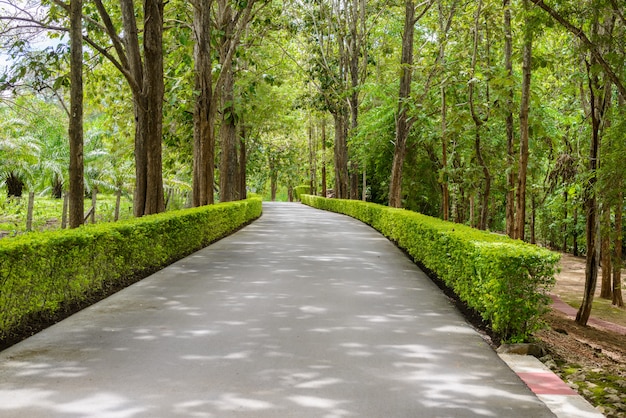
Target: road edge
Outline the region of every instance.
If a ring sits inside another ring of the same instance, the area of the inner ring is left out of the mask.
[[[498,353],[499,356],[520,378],[542,402],[559,418],[604,418],[605,416],[600,412],[590,403],[571,388],[559,377],[540,361],[535,357],[528,355]]]

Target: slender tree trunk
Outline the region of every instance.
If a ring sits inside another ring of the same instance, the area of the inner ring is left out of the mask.
[[[276,167],[274,162],[271,158],[269,163],[270,175],[270,187],[271,201],[275,201],[276,200],[277,190],[277,179],[278,175]]]
[[[68,222],[68,215],[69,199],[69,195],[66,193],[64,193],[63,196],[62,218],[61,225],[61,229],[66,229]]]
[[[315,195],[316,193],[316,152],[317,146],[315,138],[314,129],[314,125],[313,118],[309,116],[308,138],[309,156],[309,184],[310,194]]]
[[[326,150],[326,120],[323,118],[321,127],[322,135],[322,196],[327,198],[327,183]]]
[[[349,181],[347,165],[348,164],[347,153],[347,127],[346,114],[341,110],[333,115],[335,123],[335,138],[334,151],[335,173],[335,197],[342,199],[347,199],[349,196]]]
[[[83,224],[84,216],[84,173],[83,150],[83,78],[82,74],[83,62],[82,21],[82,0],[71,0],[70,5],[71,70],[69,139],[70,143],[69,184],[69,223],[71,228],[76,228]]]
[[[442,217],[444,221],[448,221],[450,213],[448,171],[447,172],[448,161],[448,154],[447,150],[448,146],[447,127],[447,114],[446,91],[446,87],[445,82],[442,82],[440,89],[441,97],[441,131],[442,153],[442,176],[441,180],[442,190]],[[443,12],[442,1],[440,0],[438,12],[440,36],[444,37],[440,41],[440,49],[439,54],[442,66],[445,67],[445,48],[446,44],[445,40],[446,26],[446,20]]]
[[[97,197],[98,191],[96,188],[92,189],[92,208],[90,214],[91,225],[96,223]]]
[[[243,200],[247,198],[247,135],[247,131],[245,123],[241,123],[241,129],[239,145],[239,176],[238,174],[239,182],[239,198]]]
[[[530,20],[527,16],[525,24],[522,72],[522,92],[520,114],[520,144],[518,174],[515,230],[514,237],[521,240],[525,238],[527,172],[529,153],[529,119],[530,97],[532,66],[532,48],[533,36]],[[524,10],[529,11],[529,0],[524,0]]]
[[[488,116],[483,120],[478,114],[475,109],[475,87],[476,81],[473,80],[477,64],[477,58],[480,28],[479,24],[482,8],[482,0],[480,0],[475,14],[473,48],[471,68],[472,74],[472,79],[469,83],[469,102],[471,115],[475,125],[475,138],[474,147],[477,160],[482,169],[484,178],[484,187],[482,195],[480,218],[478,225],[479,229],[483,230],[487,228],[489,209],[489,202],[491,183],[491,177],[490,172],[482,154],[481,137],[481,132],[483,124],[488,120]]]
[[[624,307],[624,304],[622,292],[622,284],[621,273],[622,265],[623,227],[623,213],[624,193],[620,191],[615,208],[615,232],[616,236],[614,246],[613,277],[613,295],[612,304],[619,307]]]
[[[563,194],[564,202],[563,206],[564,210],[563,223],[563,227],[562,231],[563,239],[562,252],[567,252],[568,233],[567,229],[568,207],[567,208],[568,202],[568,193],[566,189]]]
[[[610,215],[611,211],[610,206],[603,204],[602,207],[602,217],[600,231],[601,253],[600,257],[602,270],[600,298],[612,300],[612,286],[611,245],[611,238],[610,234],[611,224],[611,219]]]
[[[442,151],[442,166],[443,170],[442,177],[442,216],[444,221],[448,221],[450,214],[450,196],[449,192],[448,169],[447,170],[448,162],[448,154],[447,150],[448,146],[447,129],[447,116],[446,93],[446,88],[443,84],[441,87],[441,109]]]
[[[350,199],[357,200],[359,196],[358,191],[359,176],[358,169],[358,163],[354,162],[351,162],[350,185]]]
[[[482,155],[481,144],[480,127],[476,127],[475,144],[475,150],[478,162],[482,168],[484,179],[484,189],[483,189],[481,206],[480,217],[478,228],[482,230],[486,229],[488,225],[490,191],[491,187],[491,175],[486,163]]]
[[[402,207],[402,178],[403,166],[406,155],[406,143],[412,123],[408,114],[408,101],[410,97],[413,68],[413,49],[415,22],[415,6],[413,0],[405,0],[405,21],[402,42],[401,73],[399,92],[398,107],[396,123],[395,146],[390,183],[389,202],[389,207]]]
[[[536,208],[537,204],[535,195],[532,195],[531,200],[531,211],[530,230],[531,236],[530,243],[534,245],[536,244]]]
[[[121,200],[122,192],[120,188],[116,191],[116,201],[114,215],[114,220],[116,223],[119,219],[120,212]]]
[[[573,241],[573,246],[572,253],[575,257],[579,255],[578,242],[578,206],[574,204],[573,217],[573,225],[572,229]]]
[[[586,231],[586,245],[587,251],[586,256],[585,285],[582,303],[576,315],[576,322],[582,325],[586,325],[590,315],[597,283],[598,265],[597,231],[598,229],[596,188],[597,178],[597,163],[599,154],[600,142],[600,112],[599,107],[600,101],[595,91],[599,84],[598,77],[591,74],[588,69],[591,110],[592,134],[590,147],[589,164],[589,176],[585,187]]]
[[[366,194],[367,186],[367,166],[365,160],[363,163],[362,183],[362,201],[367,201],[367,192]]]
[[[505,118],[507,142],[507,187],[505,217],[506,221],[506,234],[511,237],[515,237],[515,179],[516,181],[514,167],[515,155],[514,132],[513,106],[514,94],[513,88],[509,87],[507,92],[506,107],[506,114]],[[513,81],[512,43],[511,14],[511,0],[503,0],[504,18],[504,39],[505,43],[504,52],[504,63],[509,80]]]
[[[211,20],[211,11],[213,0],[198,0],[194,8],[194,20],[193,24],[195,40],[194,51],[195,87],[197,94],[194,110],[194,138],[193,171],[193,207],[215,203],[213,189],[214,179],[215,149],[214,124],[216,113],[216,104],[214,98],[212,81],[211,40],[211,31],[213,27]]]
[[[469,212],[470,224],[471,228],[476,226],[475,217],[475,198],[473,193],[471,193],[469,197]]]

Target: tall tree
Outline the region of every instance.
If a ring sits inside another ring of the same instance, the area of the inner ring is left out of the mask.
[[[402,40],[401,72],[398,105],[398,113],[396,121],[395,148],[391,176],[389,196],[389,206],[394,207],[401,207],[402,203],[402,176],[403,166],[406,154],[406,141],[413,122],[408,113],[413,71],[413,49],[415,26],[416,21],[415,16],[415,5],[413,0],[405,0],[405,22]]]
[[[533,30],[531,20],[528,0],[523,1],[525,15],[524,30],[524,41],[522,71],[522,89],[521,106],[519,115],[520,123],[520,141],[519,162],[517,178],[517,196],[515,216],[515,222],[514,237],[521,240],[525,239],[526,207],[527,173],[528,168],[529,146],[529,135],[530,131],[529,118],[530,99],[531,89],[532,63]]]
[[[505,117],[507,144],[507,186],[505,216],[505,226],[507,235],[511,237],[515,237],[515,173],[514,169],[515,153],[514,123],[513,114],[513,109],[514,91],[512,86],[508,90],[506,99],[505,110]],[[504,49],[504,65],[506,70],[506,74],[512,85],[513,72],[512,48],[513,40],[513,36],[511,26],[511,0],[503,0],[503,18],[504,40],[505,44]]]
[[[251,0],[244,3],[238,3],[235,10],[230,0],[218,0],[214,18],[212,19],[213,0],[197,0],[193,3],[194,9],[194,33],[198,43],[195,48],[196,85],[199,89],[194,112],[194,129],[193,202],[195,206],[213,203],[214,163],[216,134],[215,129],[218,110],[221,110],[220,141],[221,154],[220,163],[220,201],[227,201],[239,199],[237,140],[236,111],[234,101],[234,60],[243,35],[252,20],[267,3]],[[215,34],[216,52],[218,56],[217,77],[213,73],[211,41]]]
[[[390,183],[389,198],[389,207],[402,207],[402,174],[407,148],[406,143],[411,129],[416,119],[409,113],[413,72],[413,57],[415,25],[426,13],[435,1],[430,1],[420,6],[424,7],[416,17],[416,6],[413,0],[405,0],[405,20],[402,41],[401,70],[396,123],[395,144]]]
[[[193,32],[195,37],[194,52],[194,60],[195,90],[197,94],[194,109],[193,186],[193,206],[200,206],[214,203],[213,185],[214,181],[215,139],[215,121],[217,105],[213,89],[213,84],[211,46],[211,38],[212,30],[211,13],[213,0],[197,0],[191,3],[194,7]]]
[[[484,188],[482,192],[482,197],[480,217],[478,225],[479,229],[486,229],[488,220],[489,210],[489,203],[491,188],[492,176],[483,155],[481,140],[481,134],[484,124],[488,122],[489,118],[489,103],[487,103],[486,110],[484,115],[480,115],[476,108],[476,91],[479,80],[475,76],[477,64],[478,50],[481,30],[480,23],[483,1],[479,0],[475,14],[471,70],[471,79],[468,84],[469,92],[469,102],[470,112],[475,125],[474,144],[474,149],[477,160],[482,170],[484,179]],[[487,102],[489,102],[489,86],[486,86],[486,92]],[[489,39],[486,39],[488,49]],[[484,31],[488,33],[487,27]]]
[[[84,41],[112,62],[125,78],[132,92],[135,118],[135,170],[134,215],[139,216],[165,211],[162,171],[162,143],[164,87],[163,72],[163,18],[164,4],[162,0],[143,0],[143,27],[141,31],[137,24],[135,2],[131,0],[120,0],[120,8],[123,37],[116,27],[110,13],[101,0],[93,0],[102,23],[96,22],[92,19],[85,17],[91,26],[106,32],[112,45],[115,55],[110,50],[88,35],[83,36]],[[53,0],[55,4],[67,8],[60,0]]]
[[[70,7],[71,72],[70,95],[69,147],[70,151],[69,172],[69,224],[72,229],[82,225],[84,218],[84,174],[83,151],[83,55],[82,28],[82,0],[70,0]]]

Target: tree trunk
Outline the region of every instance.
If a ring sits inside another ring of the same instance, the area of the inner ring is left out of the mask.
[[[316,176],[316,158],[317,144],[315,138],[314,127],[314,123],[313,118],[309,116],[308,142],[309,150],[309,193],[316,196],[316,187],[317,183]]]
[[[475,145],[475,150],[478,162],[482,168],[485,183],[482,195],[480,218],[478,226],[479,229],[483,230],[487,229],[489,212],[489,203],[491,184],[491,175],[486,163],[482,155],[481,148],[480,126],[476,126]]]
[[[475,219],[475,198],[473,192],[472,192],[469,197],[469,214],[470,224],[471,228],[476,226]]]
[[[163,30],[163,0],[144,0],[143,50],[144,54],[144,63],[142,63],[139,45],[139,31],[136,24],[133,0],[120,0],[125,35],[129,73],[128,79],[131,84],[134,102],[135,122],[135,170],[134,213],[136,217],[165,211],[162,172],[162,113],[164,93],[162,40]]]
[[[70,40],[71,44],[70,73],[70,103],[69,140],[70,155],[69,168],[69,222],[70,228],[76,228],[83,224],[84,216],[84,173],[83,150],[83,50],[82,27],[82,0],[70,0]]]
[[[271,158],[269,162],[270,178],[270,185],[271,201],[275,201],[276,200],[277,190],[277,179],[278,175],[274,161]]]
[[[33,217],[34,207],[35,193],[31,191],[29,194],[27,206],[26,232],[27,231],[28,232],[32,231],[32,227]]]
[[[623,211],[624,193],[620,191],[615,208],[615,228],[616,236],[614,245],[613,274],[613,293],[612,304],[619,307],[624,307],[624,304],[622,292],[622,286],[621,273],[622,265],[623,227]]]
[[[63,197],[62,218],[61,225],[61,229],[65,229],[67,227],[68,221],[68,213],[69,199],[69,195],[66,193],[64,193]]]
[[[162,132],[164,91],[163,54],[163,0],[144,0],[144,51],[146,68],[143,88],[146,99],[146,158],[147,163],[146,172],[146,189],[144,214],[150,214],[159,213],[165,211],[162,171]]]
[[[573,217],[573,225],[572,229],[573,241],[573,246],[572,253],[575,257],[579,255],[578,240],[578,230],[577,232],[578,224],[578,206],[574,204]]]
[[[568,206],[568,194],[567,190],[563,192],[564,203],[563,204],[564,211],[563,222],[563,226],[562,233],[563,237],[562,252],[567,252],[568,233],[567,228],[568,209],[567,204]]]
[[[442,217],[444,221],[448,221],[450,213],[448,174],[447,170],[448,160],[447,149],[448,145],[447,130],[447,114],[446,91],[445,81],[440,87],[441,99],[441,132],[442,154],[442,174],[441,178],[442,196]],[[439,1],[439,7],[438,12],[440,36],[444,33],[446,24],[441,1]],[[440,39],[440,49],[439,54],[442,67],[445,67],[445,39]]]
[[[351,164],[350,183],[350,199],[354,200],[358,200],[359,196],[358,191],[359,176],[358,169],[358,165],[356,162],[352,162]]]
[[[55,199],[61,199],[63,195],[63,185],[64,187],[63,181],[60,175],[56,174],[55,174],[53,178],[51,186],[52,188],[52,197]]]
[[[347,152],[347,126],[346,115],[341,108],[340,112],[336,112],[333,115],[335,123],[335,138],[334,151],[335,173],[335,197],[342,199],[347,199],[349,196],[349,187]]]
[[[598,227],[596,190],[595,189],[597,181],[597,160],[599,155],[600,139],[600,122],[599,99],[594,90],[598,87],[599,83],[597,76],[593,76],[589,70],[588,74],[589,80],[592,129],[592,135],[590,147],[589,166],[589,174],[584,193],[585,197],[586,221],[586,243],[587,251],[586,256],[585,285],[582,303],[576,315],[576,322],[582,325],[586,325],[590,315],[597,283],[598,265],[597,231]]]
[[[612,280],[611,251],[611,239],[610,232],[611,226],[610,207],[603,203],[601,227],[600,230],[601,254],[600,258],[602,270],[601,289],[600,298],[612,300],[612,285],[611,278]]]
[[[402,207],[402,176],[403,166],[406,155],[406,142],[413,122],[408,115],[408,101],[410,97],[413,68],[413,48],[415,24],[415,6],[413,0],[405,0],[405,21],[402,42],[401,73],[399,92],[398,107],[396,123],[395,146],[390,183],[389,202],[389,207]]]
[[[114,215],[114,220],[116,223],[119,219],[121,202],[121,200],[122,192],[119,188],[116,192],[116,201]]]
[[[233,201],[238,199],[236,178],[238,173],[236,134],[234,99],[234,75],[231,70],[225,75],[221,97],[222,105],[222,115],[220,129],[220,147],[221,151],[220,166],[220,202],[226,202]]]
[[[515,235],[515,181],[516,181],[514,168],[515,154],[513,108],[514,92],[512,86],[507,90],[506,109],[506,114],[505,118],[507,141],[507,186],[505,215],[506,223],[506,234],[514,239]],[[510,0],[503,0],[504,16],[504,39],[505,43],[504,52],[504,63],[509,80],[513,80],[512,43],[511,16],[511,7]]]
[[[450,214],[450,199],[448,175],[448,171],[447,167],[448,163],[447,146],[448,146],[447,131],[447,123],[446,88],[442,84],[441,91],[441,99],[442,103],[441,108],[442,122],[441,120],[442,140],[442,166],[443,170],[442,177],[442,217],[444,221],[448,221]]]
[[[367,192],[366,194],[367,188],[367,175],[366,162],[363,163],[362,183],[362,201],[365,202],[367,201]]]
[[[477,64],[478,47],[480,30],[479,25],[479,20],[482,9],[482,1],[480,1],[475,14],[473,47],[471,67],[472,79],[468,84],[469,88],[469,103],[471,115],[475,125],[475,138],[474,147],[477,160],[482,169],[484,178],[484,187],[482,195],[480,218],[478,228],[484,231],[487,227],[489,208],[489,202],[491,183],[491,176],[487,164],[483,157],[481,148],[481,130],[483,125],[488,119],[488,115],[483,120],[478,114],[475,109],[475,103],[474,96],[476,82],[474,76]]]
[[[327,171],[326,162],[326,120],[323,118],[321,127],[322,133],[322,191],[322,197],[327,197],[327,174],[326,169]]]
[[[92,191],[92,209],[90,212],[90,219],[92,224],[96,224],[96,219],[97,199],[97,195],[98,191],[95,187]]]
[[[239,199],[246,199],[247,197],[247,132],[245,123],[242,123],[239,141],[239,173],[238,177],[239,183]]]
[[[523,60],[522,69],[523,73],[522,82],[522,92],[520,113],[519,117],[520,121],[520,144],[517,188],[516,217],[514,237],[521,240],[525,239],[526,199],[527,172],[529,153],[529,118],[530,96],[532,65],[532,46],[533,36],[532,32],[530,18],[526,17],[524,35]],[[524,8],[528,13],[529,7],[528,0],[524,0]]]
[[[530,243],[534,245],[536,244],[536,208],[537,204],[535,195],[532,195],[531,200],[531,213],[530,230],[531,236]]]
[[[197,94],[194,110],[193,190],[193,206],[196,207],[214,203],[213,187],[214,183],[215,145],[215,131],[214,126],[217,106],[213,92],[212,77],[211,44],[211,32],[212,28],[211,15],[212,0],[199,0],[194,9],[194,20],[193,24],[195,40],[194,51],[195,87]]]

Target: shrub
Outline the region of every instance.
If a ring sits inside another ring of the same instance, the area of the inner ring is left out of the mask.
[[[185,256],[233,232],[244,224],[260,216],[262,208],[261,200],[256,198],[246,200],[169,212],[120,222],[89,225],[76,229],[27,234],[13,238],[0,240],[0,339],[6,338],[28,318],[38,315],[53,315],[63,306],[78,302],[87,295],[126,281],[131,277],[153,271]]]
[[[455,292],[459,299],[478,312],[490,325],[492,330],[508,341],[526,341],[541,325],[540,317],[550,302],[547,292],[554,284],[554,276],[560,255],[545,249],[503,236],[478,230],[462,225],[444,221],[413,212],[359,201],[332,199],[306,195],[301,198],[303,203],[317,208],[345,214],[358,219],[372,226],[403,249],[418,263],[433,273]]]
[[[301,186],[296,186],[294,189],[294,196],[296,200],[300,200],[302,196],[310,193],[310,186],[306,185],[299,185]]]

